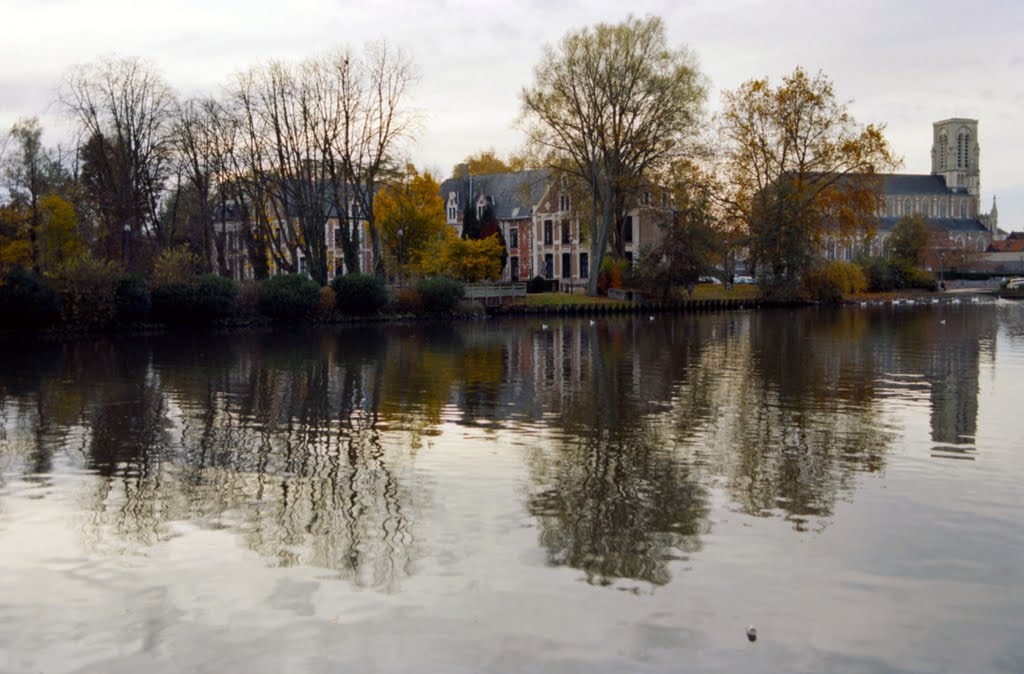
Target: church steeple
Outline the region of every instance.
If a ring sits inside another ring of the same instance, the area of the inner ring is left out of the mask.
[[[932,175],[941,175],[945,180],[947,187],[953,190],[967,193],[976,197],[980,195],[980,147],[978,143],[977,120],[962,118],[952,118],[933,123]]]

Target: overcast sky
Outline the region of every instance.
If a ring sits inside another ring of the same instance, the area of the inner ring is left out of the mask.
[[[997,194],[1002,230],[1024,230],[1024,135],[1024,3],[1019,0],[899,0],[634,0],[630,2],[564,2],[560,0],[450,0],[347,2],[340,0],[232,1],[222,0],[4,0],[2,14],[6,28],[0,47],[0,129],[7,130],[18,117],[39,116],[48,131],[47,142],[56,143],[64,123],[52,100],[67,67],[106,55],[137,56],[151,60],[181,94],[212,93],[234,72],[271,59],[298,60],[340,45],[358,45],[381,36],[410,53],[423,75],[415,90],[415,105],[426,113],[425,129],[411,153],[415,164],[447,174],[455,163],[472,152],[494,146],[502,155],[517,148],[523,139],[514,128],[520,88],[529,83],[543,44],[555,42],[568,30],[601,21],[620,21],[627,13],[659,15],[665,20],[671,42],[693,49],[712,86],[708,112],[718,108],[721,93],[751,78],[767,76],[776,82],[799,65],[810,71],[824,70],[859,122],[886,123],[888,137],[908,173],[930,172],[931,122],[955,116],[979,119],[983,211]]]

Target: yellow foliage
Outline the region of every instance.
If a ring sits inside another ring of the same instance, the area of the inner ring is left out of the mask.
[[[440,187],[429,172],[419,173],[413,165],[409,164],[401,178],[386,185],[375,198],[373,206],[375,219],[381,233],[385,266],[391,276],[397,276],[399,271],[407,275],[417,275],[423,273],[424,262],[430,258],[438,242],[449,228],[446,224],[443,199],[439,195]]]
[[[501,263],[504,250],[496,234],[481,240],[462,240],[453,234],[446,238],[436,259],[436,263],[428,273],[435,275],[447,275],[464,282],[472,283],[487,280],[498,280],[501,275]]]
[[[187,284],[194,280],[198,261],[195,256],[184,246],[163,250],[155,262],[152,280],[153,286],[157,287],[172,284]]]
[[[78,233],[78,218],[73,205],[68,201],[59,196],[51,194],[44,197],[40,200],[41,221],[38,236],[39,258],[38,262],[42,273],[53,273],[57,270],[81,259],[85,254],[85,247]]]

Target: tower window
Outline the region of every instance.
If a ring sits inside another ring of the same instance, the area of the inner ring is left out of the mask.
[[[957,135],[957,168],[968,168],[969,158],[969,151],[970,132],[965,128],[961,128]]]

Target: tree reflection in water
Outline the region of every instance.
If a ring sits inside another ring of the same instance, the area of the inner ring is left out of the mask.
[[[941,324],[931,311],[783,311],[589,320],[550,321],[549,330],[532,321],[493,321],[447,326],[366,327],[332,332],[37,344],[0,350],[0,471],[45,479],[64,465],[96,474],[85,500],[84,529],[88,545],[133,551],[168,538],[180,523],[231,530],[272,564],[325,567],[361,586],[393,589],[428,552],[417,523],[437,496],[416,473],[416,454],[456,423],[484,429],[482,443],[526,439],[527,511],[540,527],[539,542],[551,564],[578,568],[592,584],[610,584],[621,578],[663,585],[708,538],[710,485],[719,485],[733,508],[750,515],[787,518],[798,529],[826,526],[838,501],[854,492],[859,474],[882,470],[897,426],[888,412],[890,403],[928,406],[934,441],[973,436],[976,427],[979,361],[995,341],[995,309],[966,307]],[[1024,332],[1010,322],[1011,339]]]

